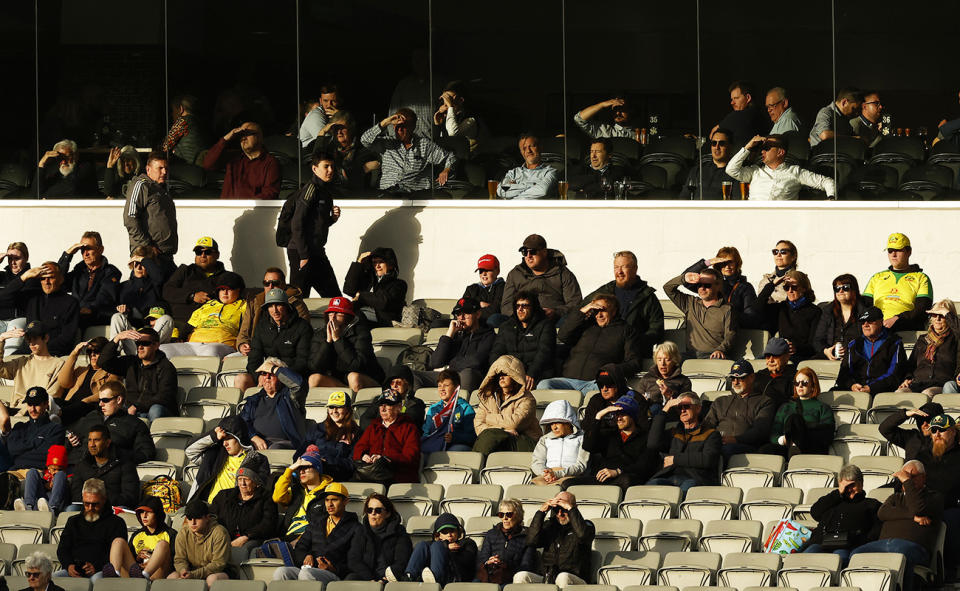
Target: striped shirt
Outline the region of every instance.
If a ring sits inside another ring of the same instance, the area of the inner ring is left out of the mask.
[[[380,189],[393,189],[403,193],[431,189],[433,176],[430,164],[439,165],[452,170],[457,161],[454,154],[442,148],[429,139],[417,136],[413,137],[411,146],[407,148],[386,129],[375,124],[361,135],[361,142],[363,146],[381,153],[381,170]]]

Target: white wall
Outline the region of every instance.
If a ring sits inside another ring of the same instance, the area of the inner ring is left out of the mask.
[[[551,247],[563,251],[585,294],[612,278],[612,252],[632,249],[640,260],[640,275],[662,293],[662,284],[699,258],[714,255],[720,246],[735,245],[744,257],[744,271],[752,284],[773,267],[770,251],[778,239],[787,238],[798,244],[801,269],[810,275],[819,300],[831,299],[831,279],[842,272],[853,272],[863,287],[872,273],[888,266],[885,250],[887,234],[902,231],[913,240],[914,259],[932,278],[936,298],[960,299],[960,273],[956,272],[960,243],[956,235],[959,206],[947,203],[791,202],[560,201],[544,202],[467,201],[406,202],[394,200],[342,200],[342,218],[331,230],[327,250],[341,284],[348,266],[359,252],[380,245],[396,249],[403,277],[412,285],[407,297],[460,297],[465,286],[476,279],[475,260],[487,251],[500,258],[503,276],[521,259],[517,250],[526,234],[541,233]],[[274,245],[273,235],[280,202],[182,200],[177,202],[180,241],[179,264],[192,262],[192,247],[198,236],[211,235],[219,242],[224,263],[244,276],[249,284],[259,284],[263,267],[285,264],[285,253]],[[64,248],[78,241],[83,231],[94,228],[103,234],[108,258],[126,274],[128,239],[121,219],[123,201],[11,201],[0,201],[4,231],[0,242],[25,241],[30,249],[32,264],[57,259]]]

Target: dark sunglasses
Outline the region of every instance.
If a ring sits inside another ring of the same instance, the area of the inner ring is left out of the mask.
[[[785,255],[790,254],[793,252],[789,249],[779,249],[775,248],[773,249],[772,250],[772,254],[775,255],[779,254],[781,255]]]
[[[713,283],[698,283],[696,287],[698,288],[696,289],[709,289],[713,288],[715,284]]]
[[[99,349],[93,348],[88,348],[86,352],[87,352],[88,355],[99,355],[101,351]]]
[[[272,376],[273,374],[269,372],[259,372],[257,373],[258,377],[263,376]]]
[[[142,347],[146,348],[147,347],[153,346],[155,343],[151,340],[147,340],[149,341],[139,341],[135,344],[138,348]]]
[[[18,255],[7,255],[7,259],[10,261],[17,261],[22,259],[22,257]]]
[[[772,149],[783,149],[783,146],[776,144],[770,143],[766,143],[761,146],[761,151],[766,151]]]
[[[82,252],[85,252],[96,249],[96,247],[85,245],[86,246],[81,246],[79,250]]]
[[[736,376],[731,376],[730,379],[731,382],[741,382],[746,381],[747,377],[747,376],[742,377]]]
[[[786,284],[785,287],[785,291],[801,291],[802,289],[799,285],[795,284]]]
[[[935,426],[931,426],[929,431],[933,434],[943,432],[945,432],[949,429]]]
[[[515,304],[515,309],[528,309],[532,308],[532,304],[528,303],[519,303]]]
[[[367,514],[379,515],[385,512],[385,508],[381,507],[367,507],[365,510]]]
[[[945,315],[939,314],[930,314],[928,315],[932,318],[931,319],[935,318],[938,319],[943,320],[947,317]]]
[[[200,248],[196,248],[194,252],[196,256],[213,256],[217,252],[212,249]]]
[[[503,518],[513,518],[515,512],[511,511],[503,512],[502,511],[497,513],[497,516],[502,519]]]
[[[522,248],[521,247],[520,252],[523,256],[532,255],[537,254],[540,250],[541,249],[526,248]]]
[[[561,507],[554,507],[554,511],[556,515],[566,515],[570,512],[568,510]]]
[[[714,140],[710,142],[711,146],[717,147],[721,147],[725,146],[729,144],[729,142],[724,140]]]
[[[108,403],[113,401],[117,398],[114,396],[112,397],[102,397],[98,398],[99,403]]]
[[[887,250],[888,254],[891,254],[897,252],[902,252],[905,250],[903,249],[888,248]]]
[[[842,285],[838,285],[834,286],[834,292],[837,293],[844,292],[848,292],[852,291],[852,286],[849,284],[840,284]]]
[[[93,508],[98,507],[102,505],[102,502],[84,502],[82,503],[84,507]]]
[[[684,411],[688,411],[693,409],[695,405],[689,404],[680,404],[676,406],[681,412]]]
[[[24,574],[26,578],[30,579],[33,578],[38,578],[40,577],[42,573],[38,572],[36,572],[26,571]]]
[[[281,281],[275,280],[264,280],[263,282],[263,286],[266,287],[282,287],[283,283]]]
[[[794,383],[795,386],[804,387],[810,386],[810,382],[806,380],[796,380]]]

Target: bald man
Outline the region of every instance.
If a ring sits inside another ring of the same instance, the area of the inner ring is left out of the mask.
[[[259,124],[252,122],[245,122],[240,126],[231,130],[209,149],[203,163],[203,168],[211,171],[225,169],[224,183],[221,194],[221,199],[278,199],[280,189],[281,173],[279,162],[268,153],[263,143],[263,131]]]
[[[585,584],[589,577],[592,543],[595,536],[595,526],[589,521],[585,520],[577,508],[575,495],[565,491],[544,502],[535,514],[527,534],[527,546],[544,548],[539,572],[521,571],[514,576],[513,583],[552,583],[563,589],[568,586]],[[552,516],[547,519],[548,511]]]

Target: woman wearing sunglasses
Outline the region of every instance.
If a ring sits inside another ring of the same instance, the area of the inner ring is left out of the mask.
[[[797,269],[798,265],[798,250],[794,243],[788,240],[780,240],[776,244],[772,251],[775,268],[773,272],[764,274],[756,289],[758,294],[763,291],[766,286],[774,281],[783,277],[789,271]],[[781,302],[786,300],[786,292],[782,284],[775,286],[773,292],[768,296],[770,303]]]
[[[816,304],[815,295],[806,274],[792,269],[782,277],[766,285],[757,297],[769,325],[778,332],[780,337],[787,340],[790,345],[791,361],[796,362],[815,357],[814,337],[822,311]],[[782,286],[786,293],[786,300],[778,303],[771,303],[772,294],[777,285]]]
[[[478,567],[476,577],[481,582],[504,584],[510,583],[517,572],[535,570],[537,563],[537,555],[535,547],[526,545],[527,528],[523,526],[524,516],[523,508],[519,500],[510,498],[501,501],[496,515],[501,521],[485,533],[477,559]]]
[[[834,296],[833,302],[821,306],[822,313],[817,326],[814,338],[814,347],[817,352],[816,358],[834,360],[842,359],[850,342],[862,335],[859,318],[867,307],[860,295],[860,289],[856,278],[850,274],[842,274],[834,279],[832,285]]]
[[[771,431],[770,442],[760,448],[760,453],[775,454],[787,457],[795,453],[814,454],[826,454],[833,439],[835,427],[835,422],[831,406],[819,401],[820,387],[816,373],[807,366],[797,371],[794,380],[794,399],[781,405],[776,414]]]
[[[906,378],[897,390],[901,392],[921,392],[930,396],[941,393],[945,384],[954,382],[957,374],[957,353],[958,349],[957,328],[957,317],[955,307],[951,300],[946,299],[939,302],[927,312],[929,320],[927,333],[919,337],[905,367]]]
[[[361,518],[362,528],[355,543],[351,545],[349,556],[350,572],[346,580],[387,581],[386,570],[396,573],[403,573],[413,549],[412,543],[391,500],[383,494],[371,493],[365,501]]]

